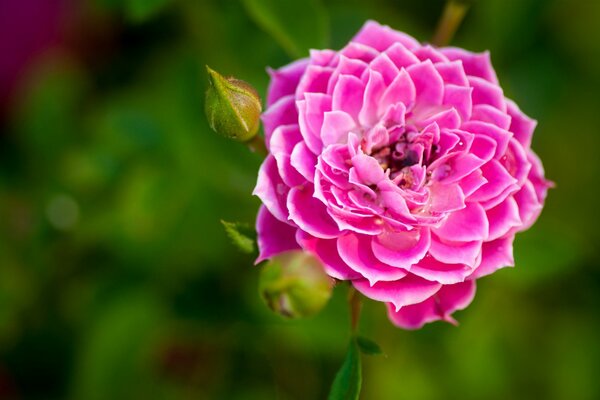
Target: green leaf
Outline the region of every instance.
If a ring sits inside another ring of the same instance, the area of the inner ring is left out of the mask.
[[[362,353],[368,355],[378,355],[382,354],[382,350],[378,344],[370,339],[360,336],[356,338],[356,340],[359,348]]]
[[[325,10],[319,0],[242,0],[250,17],[265,31],[274,38],[285,51],[293,58],[298,58],[307,55],[307,50],[311,48],[322,48],[326,47],[328,32],[328,21]],[[311,21],[310,27],[306,27],[306,21]]]
[[[227,234],[233,243],[241,251],[245,253],[250,254],[254,251],[254,241],[250,238],[244,234],[240,232],[240,229],[249,229],[246,225],[241,223],[229,222],[221,220]]]
[[[360,393],[362,380],[361,363],[359,348],[357,340],[353,338],[348,349],[345,359],[335,378],[329,395],[327,400],[358,400]]]

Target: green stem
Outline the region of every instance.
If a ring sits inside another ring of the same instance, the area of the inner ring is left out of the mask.
[[[436,32],[431,41],[433,45],[438,47],[447,45],[451,40],[463,19],[469,7],[469,5],[463,0],[448,0],[438,24]]]
[[[360,317],[361,307],[362,309],[361,297],[360,293],[350,284],[348,296],[348,301],[350,312],[350,320],[351,332],[353,336],[357,333],[357,330]]]
[[[265,145],[265,143],[263,137],[258,134],[256,134],[253,138],[245,142],[245,143],[249,148],[251,151],[255,153],[266,157],[268,155],[268,151]]]

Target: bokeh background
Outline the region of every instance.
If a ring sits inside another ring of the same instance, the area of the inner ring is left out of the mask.
[[[253,83],[263,97],[268,83],[265,66],[279,67],[306,53],[308,48],[341,48],[366,19],[375,19],[427,42],[444,5],[442,0],[16,0],[1,0],[0,7],[0,399],[325,399],[349,339],[345,287],[336,288],[333,299],[320,315],[303,321],[287,321],[269,312],[257,294],[258,267],[252,267],[253,255],[243,254],[231,244],[218,220],[238,221],[253,224],[259,200],[250,196],[261,159],[243,147],[210,132],[203,114],[203,94],[207,83],[204,64]],[[401,331],[387,322],[383,305],[367,301],[359,331],[381,344],[386,356],[364,357],[363,399],[600,399],[600,213],[598,205],[600,166],[600,2],[584,0],[478,0],[471,9],[452,43],[478,52],[489,48],[504,91],[539,122],[533,145],[544,162],[548,177],[556,182],[539,222],[516,240],[516,269],[505,269],[480,281],[473,305],[456,315],[461,327],[436,322],[417,332]]]

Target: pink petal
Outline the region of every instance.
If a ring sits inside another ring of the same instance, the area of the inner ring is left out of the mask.
[[[317,65],[324,66],[330,65],[330,64],[335,62],[335,61],[338,56],[337,52],[332,50],[327,49],[323,50],[310,49],[309,52],[310,57],[310,62]]]
[[[316,255],[323,264],[326,273],[333,278],[341,280],[350,280],[362,278],[360,274],[349,267],[338,255],[336,240],[326,240],[313,237],[299,230],[297,236],[297,240],[304,249]]]
[[[298,108],[299,114],[298,122],[300,127],[300,131],[307,145],[315,154],[320,154],[322,147],[322,143],[320,138],[320,134],[324,116],[324,112],[331,110],[331,97],[327,95],[319,93],[305,93],[305,100],[300,100],[296,102]]]
[[[493,240],[502,237],[514,227],[519,227],[522,223],[519,214],[519,209],[517,203],[512,196],[509,196],[500,204],[486,211],[487,216],[490,226],[488,240]]]
[[[474,105],[481,104],[488,104],[506,113],[506,103],[502,89],[499,86],[481,78],[470,76],[468,78],[470,86],[474,89],[472,97]]]
[[[442,53],[435,48],[429,45],[425,45],[417,48],[413,51],[416,56],[422,61],[430,60],[434,63],[444,62],[445,63],[449,62],[448,58]]]
[[[528,180],[524,185],[514,196],[516,202],[519,210],[519,217],[523,224],[520,230],[528,229],[535,221],[538,217],[542,209],[542,204],[538,201],[533,184]]]
[[[317,65],[309,65],[301,78],[296,91],[296,99],[300,100],[305,98],[305,94],[310,93],[325,93],[327,89],[329,80],[331,77],[334,70],[332,67],[325,67]]]
[[[339,54],[351,59],[357,59],[367,63],[369,63],[375,58],[376,58],[379,52],[373,48],[367,45],[361,43],[355,42],[349,42],[340,52]]]
[[[321,132],[321,137],[324,145],[326,146],[330,144],[341,143],[345,143],[348,135],[356,126],[354,119],[345,112],[337,110],[338,111],[331,111],[325,112]]]
[[[464,194],[464,197],[467,198],[478,189],[488,182],[481,171],[482,170],[477,170],[462,179],[459,184]]]
[[[456,129],[460,127],[462,119],[459,113],[453,108],[451,108],[438,112],[430,116],[419,121],[415,121],[416,125],[420,127],[425,127],[434,122],[438,125],[440,129]]]
[[[442,284],[452,284],[464,281],[467,276],[471,273],[472,268],[463,264],[452,264],[441,262],[431,256],[427,256],[411,267],[411,273],[428,280],[438,282]]]
[[[388,281],[401,279],[407,275],[406,270],[400,269],[383,263],[376,258],[371,249],[371,237],[349,233],[337,239],[337,249],[342,260],[354,270],[359,272],[363,276],[368,279],[371,285],[379,281]]]
[[[433,231],[436,235],[444,240],[459,241],[464,242],[485,240],[488,235],[489,225],[485,211],[482,206],[476,203],[467,203],[465,208],[454,212],[450,214],[439,228],[433,228]]]
[[[362,81],[357,77],[350,75],[341,75],[336,86],[333,90],[332,97],[332,110],[340,110],[348,114],[354,118],[357,118],[363,104],[363,98],[365,87]]]
[[[446,84],[444,91],[444,95],[443,104],[453,107],[459,114],[462,121],[467,121],[470,119],[472,111],[472,89],[473,88]]]
[[[502,129],[495,125],[480,121],[471,120],[463,124],[462,129],[470,132],[478,136],[478,134],[488,136],[496,142],[496,151],[494,157],[498,158],[506,152],[509,142],[512,137],[512,132]]]
[[[384,81],[385,86],[389,86],[398,74],[399,70],[386,53],[381,53],[371,62],[369,66],[370,70],[378,72],[382,77]]]
[[[482,245],[482,259],[480,264],[468,279],[477,279],[490,274],[503,267],[514,266],[513,249],[513,245],[514,235],[487,242]]]
[[[290,156],[296,144],[300,142],[302,138],[297,125],[282,125],[275,129],[271,137],[269,149],[276,160],[279,174],[286,185],[291,187],[302,184],[305,180],[291,164],[290,161]]]
[[[414,84],[408,73],[405,69],[402,69],[396,78],[392,82],[389,87],[385,91],[381,100],[381,104],[384,105],[400,103],[404,104],[407,108],[411,107],[414,103],[416,99],[416,89]]]
[[[425,210],[433,214],[451,212],[465,208],[465,196],[460,186],[453,184],[448,184],[434,183],[429,188],[430,198]]]
[[[351,59],[340,54],[340,59],[339,63],[336,68],[329,81],[326,93],[332,94],[334,90],[338,83],[340,77],[346,75],[353,76],[360,79],[363,74],[368,68],[368,64],[361,60],[355,59]]]
[[[374,255],[382,262],[393,266],[409,270],[411,265],[416,263],[424,257],[429,247],[431,238],[429,229],[425,228],[404,232],[385,232],[376,237],[371,244]]]
[[[496,153],[497,143],[492,138],[483,135],[479,135],[474,138],[469,151],[477,157],[482,160],[486,162],[492,159]]]
[[[272,133],[279,125],[286,125],[298,123],[298,113],[295,102],[294,95],[289,95],[281,98],[267,109],[261,116],[265,137],[265,144],[269,145]]]
[[[283,222],[287,223],[289,214],[286,203],[289,191],[289,187],[283,182],[278,172],[276,160],[272,155],[268,155],[259,170],[258,178],[256,186],[252,194],[258,196],[269,211],[273,216]]]
[[[385,179],[385,175],[383,170],[377,161],[373,157],[362,154],[358,154],[352,158],[352,164],[361,182],[368,186],[379,183],[381,180]]]
[[[489,52],[477,53],[470,52],[463,49],[452,47],[441,48],[440,51],[451,60],[461,60],[465,71],[468,75],[478,77],[486,80],[494,84],[498,84],[498,80],[495,72],[492,66]]]
[[[407,47],[400,43],[395,43],[386,50],[385,53],[399,70],[414,64],[418,64],[420,61]]]
[[[472,119],[490,123],[495,125],[502,129],[508,130],[511,123],[511,116],[506,113],[501,111],[497,108],[491,106],[487,104],[478,104],[473,107]]]
[[[434,66],[446,84],[450,84],[455,86],[464,87],[469,85],[467,77],[464,70],[463,65],[461,61],[453,61],[451,62],[443,62],[435,63]]]
[[[482,241],[460,242],[449,240],[445,240],[440,238],[433,234],[429,253],[436,259],[441,262],[451,264],[464,264],[470,267],[475,267],[475,264],[478,259],[481,252]]]
[[[282,97],[295,94],[295,92],[301,77],[310,61],[306,59],[302,59],[296,61],[277,70],[267,69],[271,79],[268,90],[267,99],[267,106],[270,107],[278,100]]]
[[[404,307],[397,311],[394,309],[393,305],[388,304],[388,315],[391,321],[397,326],[406,329],[420,329],[427,323],[442,320],[456,324],[451,315],[455,311],[464,309],[471,303],[475,295],[475,281],[466,281],[452,285],[444,285],[435,295],[420,303]]]
[[[297,229],[286,223],[284,223],[274,217],[265,206],[261,206],[258,213],[256,224],[257,236],[257,240],[259,251],[259,255],[255,263],[256,264],[262,261],[285,251],[292,250],[300,248],[296,240],[296,233]]]
[[[481,168],[483,176],[488,182],[482,186],[467,198],[470,201],[478,202],[489,201],[498,198],[499,196],[506,195],[512,191],[516,191],[518,189],[517,180],[509,174],[503,166],[496,160],[491,160]]]
[[[383,26],[372,20],[366,22],[356,36],[351,40],[354,42],[365,44],[381,52],[387,49],[395,43],[400,43],[410,49],[419,47],[420,45],[415,39],[406,34],[394,30],[387,26]]]
[[[295,187],[290,190],[287,201],[287,205],[289,212],[289,219],[295,223],[303,230],[313,236],[320,238],[327,239],[337,237],[340,233],[339,229],[327,212],[326,207],[322,202],[312,196],[313,191],[308,188],[303,188]]]
[[[293,168],[294,168],[306,179],[311,182],[314,182],[314,176],[316,168],[317,161],[317,157],[310,150],[307,146],[305,142],[300,142],[295,145],[290,157],[290,162]]]
[[[428,60],[419,64],[409,66],[406,70],[409,74],[416,88],[416,103],[421,106],[438,105],[442,103],[444,92],[444,84],[442,78],[431,62]]]
[[[371,286],[368,280],[362,279],[353,281],[353,286],[364,295],[374,300],[386,302],[393,304],[397,310],[408,305],[420,303],[438,292],[442,285],[437,282],[432,282],[411,274],[403,278],[395,281],[380,281]]]
[[[526,148],[530,148],[533,133],[537,124],[537,121],[525,115],[513,101],[506,99],[508,116],[509,114],[512,118],[509,130],[514,133],[515,138]]]
[[[384,79],[380,73],[370,69],[368,76],[368,80],[365,89],[363,99],[363,104],[358,116],[359,121],[362,127],[364,128],[373,126],[379,119],[379,103],[385,89]]]

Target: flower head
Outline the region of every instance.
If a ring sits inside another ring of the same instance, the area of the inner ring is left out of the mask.
[[[453,321],[451,313],[467,306],[474,296],[476,279],[513,264],[512,247],[515,234],[531,226],[541,211],[548,187],[541,163],[530,147],[536,122],[522,113],[515,103],[505,98],[487,53],[478,54],[457,48],[424,46],[409,36],[373,22],[367,22],[353,40],[340,51],[322,50],[271,73],[266,112],[262,115],[269,154],[261,167],[254,193],[264,202],[257,220],[260,260],[271,258],[283,251],[300,248],[319,257],[330,277],[351,281],[355,288],[370,298],[387,303],[390,320],[402,328],[413,329],[435,320]]]

